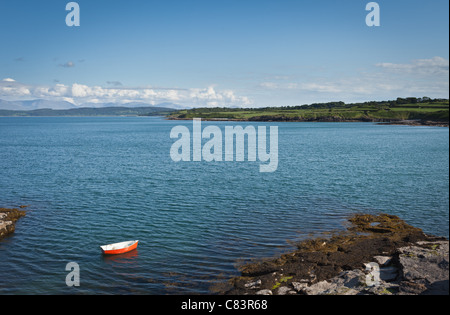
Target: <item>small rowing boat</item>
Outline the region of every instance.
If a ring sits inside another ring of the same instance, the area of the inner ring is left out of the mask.
[[[114,255],[126,253],[136,249],[138,245],[138,240],[134,241],[130,241],[113,244],[108,245],[100,246],[104,254],[109,255]]]

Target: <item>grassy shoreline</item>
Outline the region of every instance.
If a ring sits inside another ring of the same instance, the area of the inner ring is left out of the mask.
[[[449,101],[440,99],[420,99],[410,98],[408,99],[398,99],[394,101],[372,102],[349,104],[341,102],[324,103],[298,106],[243,109],[223,108],[199,108],[188,110],[183,110],[177,111],[167,116],[171,120],[191,120],[194,118],[200,118],[211,121],[248,121],[271,122],[367,122],[394,123],[416,125],[429,125],[448,126],[449,120]]]

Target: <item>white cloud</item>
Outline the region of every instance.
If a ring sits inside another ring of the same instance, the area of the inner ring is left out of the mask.
[[[376,64],[376,66],[387,70],[395,73],[404,74],[430,75],[449,75],[449,60],[441,57],[435,57],[430,59],[422,59],[414,60],[410,63],[406,64],[384,63],[380,63]]]
[[[189,98],[196,101],[194,102],[201,106],[213,107],[228,106],[247,106],[253,103],[248,97],[244,97],[236,96],[232,90],[216,91],[213,85],[209,87],[202,89],[189,89]]]
[[[304,78],[288,81],[266,81],[258,84],[258,92],[282,100],[288,99],[295,103],[308,103],[341,100],[348,102],[359,101],[391,99],[412,96],[420,97],[424,96],[448,98],[449,82],[449,60],[441,57],[436,57],[429,59],[422,59],[414,60],[409,63],[381,63],[375,64],[371,71],[361,71],[356,75],[352,76],[330,77],[326,72],[322,78],[313,72],[308,79]]]
[[[299,89],[307,91],[319,92],[330,93],[338,93],[342,92],[342,90],[337,84],[333,83],[324,83],[326,84],[320,83],[305,83],[298,85]]]
[[[32,93],[28,87],[17,82],[13,79],[9,78],[7,78],[0,81],[0,97],[2,97],[2,95],[9,96],[16,98],[27,97],[31,95],[32,95]]]
[[[86,103],[117,103],[121,104],[131,102],[142,102],[152,104],[156,104],[166,102],[176,103],[192,107],[209,106],[207,107],[226,106],[237,106],[235,107],[247,106],[253,102],[248,97],[237,96],[234,91],[228,90],[219,91],[213,86],[202,88],[181,89],[177,88],[149,88],[151,87],[128,88],[120,86],[114,87],[89,86],[83,84],[75,83],[71,85],[58,84],[51,86],[35,86],[22,84],[11,79],[5,79],[0,82],[0,98],[13,100],[34,99],[44,99],[56,101],[64,100],[72,103],[76,105],[80,105]]]
[[[63,64],[59,64],[60,67],[69,68],[71,68],[75,66],[75,64],[71,61],[69,61]]]
[[[107,81],[106,83],[109,85],[115,86],[116,87],[123,86],[123,84],[119,81]]]
[[[174,103],[188,107],[251,107],[289,105],[341,100],[347,102],[392,99],[411,96],[421,97],[423,96],[448,98],[449,84],[449,60],[441,57],[435,57],[428,59],[419,59],[406,63],[395,63],[387,62],[375,64],[371,67],[354,75],[342,75],[338,77],[330,72],[312,71],[307,76],[299,77],[278,75],[269,77],[265,75],[259,76],[260,82],[256,82],[242,95],[235,90],[221,89],[214,85],[203,87],[180,88],[160,87],[128,87],[121,85],[120,81],[108,81],[106,86],[90,85],[75,83],[71,85],[55,84],[50,86],[44,85],[29,85],[18,82],[11,78],[6,78],[0,81],[0,99],[13,100],[45,99],[55,101],[61,100],[70,102],[76,105],[87,103],[115,103],[122,104],[130,102],[141,102],[154,105],[166,102]]]
[[[260,83],[259,86],[265,89],[279,89],[281,88],[280,84],[273,82],[262,82],[264,83]]]
[[[287,90],[308,91],[315,92],[334,93],[338,93],[342,91],[338,83],[328,83],[308,82],[304,83],[292,82],[284,83],[268,82],[264,82],[259,85],[262,89],[273,90]]]

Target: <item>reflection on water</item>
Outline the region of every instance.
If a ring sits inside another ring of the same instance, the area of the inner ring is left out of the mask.
[[[102,258],[105,263],[116,264],[130,264],[137,263],[137,260],[139,256],[138,248],[134,250],[123,254],[115,255],[108,255],[102,254]]]

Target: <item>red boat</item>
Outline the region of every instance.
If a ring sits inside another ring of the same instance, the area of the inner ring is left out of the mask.
[[[134,241],[130,241],[113,244],[108,245],[100,246],[102,250],[105,255],[116,255],[126,253],[136,249],[138,245],[138,240]]]

